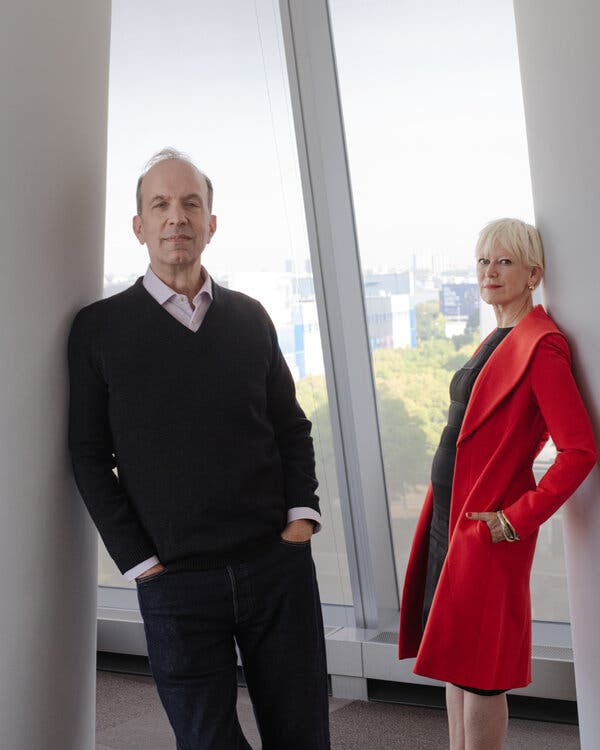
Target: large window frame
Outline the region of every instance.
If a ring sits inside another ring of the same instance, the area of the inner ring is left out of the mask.
[[[334,445],[337,457],[343,516],[345,524],[357,628],[397,629],[398,595],[378,424],[374,379],[368,344],[368,333],[349,170],[328,0],[279,0],[284,35],[309,238],[321,328],[326,334],[323,344],[329,396],[334,422]],[[570,660],[571,638],[569,623],[533,621],[534,654],[548,648],[562,650],[561,659]],[[409,673],[403,679],[420,681]]]
[[[335,632],[328,639],[329,671],[335,671],[336,656],[352,642],[362,644],[354,674],[355,678],[377,677],[376,659],[364,644],[393,645],[393,634],[397,631],[400,583],[397,579],[388,506],[373,373],[345,137],[328,0],[279,0],[314,282],[332,424],[334,450],[354,607],[324,606],[325,624],[332,629],[354,629],[352,638],[347,633],[336,642]],[[106,649],[140,653],[141,629],[133,641],[120,645],[111,623],[121,618],[141,625],[136,617],[137,603],[134,591],[99,587],[99,611]],[[563,649],[564,662],[569,662],[570,624],[535,622],[533,643]],[[394,673],[389,667],[386,679],[397,679],[400,672],[402,681],[428,682],[411,674],[410,664],[405,664]],[[572,692],[569,684],[546,696],[568,698]],[[529,694],[545,695],[540,686]],[[359,690],[348,697],[362,697]]]

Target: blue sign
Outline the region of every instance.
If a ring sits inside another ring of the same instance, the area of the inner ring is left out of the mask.
[[[479,290],[477,284],[469,283],[461,283],[459,284],[443,284],[440,291],[440,311],[442,315],[450,317],[467,317],[473,313],[477,312],[479,308]]]

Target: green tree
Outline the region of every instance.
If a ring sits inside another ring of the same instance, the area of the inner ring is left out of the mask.
[[[441,431],[446,424],[449,401],[449,385],[452,375],[471,356],[476,344],[476,337],[472,335],[457,351],[455,341],[446,338],[436,337],[422,341],[413,349],[380,349],[373,353],[373,369],[375,378],[381,436],[388,491],[391,501],[403,501],[407,493],[428,480],[431,462]],[[297,383],[298,398],[313,426],[317,452],[319,479],[323,480],[334,468],[334,454],[325,380],[324,376],[310,376]]]
[[[445,339],[445,322],[444,317],[440,313],[440,308],[439,301],[435,300],[429,300],[415,305],[415,313],[416,335],[417,343],[432,339]]]

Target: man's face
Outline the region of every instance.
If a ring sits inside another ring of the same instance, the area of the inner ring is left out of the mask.
[[[166,275],[180,268],[189,267],[199,264],[200,256],[216,230],[216,217],[210,214],[208,206],[208,188],[205,180],[191,164],[175,159],[170,159],[158,163],[149,170],[143,179],[141,189],[141,213],[133,218],[134,233],[141,244],[146,244],[153,270],[160,275],[161,270]]]

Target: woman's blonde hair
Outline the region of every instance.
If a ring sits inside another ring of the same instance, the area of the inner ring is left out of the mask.
[[[544,258],[542,242],[538,231],[534,226],[517,219],[503,218],[488,223],[481,231],[476,245],[475,252],[476,257],[487,257],[492,247],[496,244],[513,253],[522,264],[529,267],[538,267],[544,272]]]

